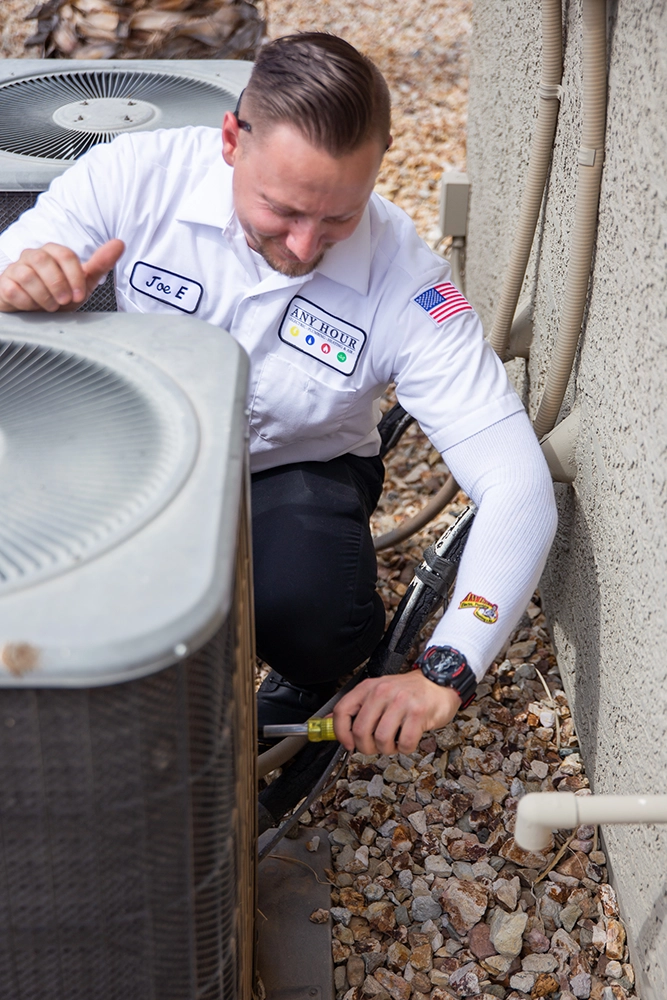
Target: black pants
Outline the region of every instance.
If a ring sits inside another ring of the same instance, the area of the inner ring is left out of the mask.
[[[383,633],[385,620],[384,606],[376,591],[377,567],[368,520],[379,499],[385,470],[380,458],[362,458],[349,455],[327,462],[308,462],[282,466],[252,476],[252,518],[257,652],[262,659],[293,683],[306,686],[324,683],[350,671],[368,657]]]

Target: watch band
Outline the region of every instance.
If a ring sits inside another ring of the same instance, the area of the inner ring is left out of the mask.
[[[420,668],[424,676],[440,686],[453,688],[459,695],[462,703],[461,707],[467,707],[474,699],[477,687],[477,680],[464,655],[452,647],[431,646],[422,653],[415,662],[415,666]]]

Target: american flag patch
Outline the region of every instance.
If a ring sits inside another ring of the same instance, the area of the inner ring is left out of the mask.
[[[472,311],[471,305],[451,282],[442,282],[427,289],[415,297],[413,301],[423,308],[431,317],[438,326],[448,319],[457,314],[466,311]]]

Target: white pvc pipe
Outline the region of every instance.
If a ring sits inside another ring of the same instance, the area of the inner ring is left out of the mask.
[[[564,828],[569,829],[582,825],[656,823],[667,823],[667,795],[600,795],[578,796],[573,793],[546,792],[526,794],[519,802],[514,837],[518,845],[525,850],[542,851],[548,847],[553,830]]]

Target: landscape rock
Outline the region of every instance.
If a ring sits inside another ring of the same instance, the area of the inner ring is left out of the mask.
[[[522,971],[516,973],[510,977],[509,984],[512,989],[519,990],[523,992],[529,993],[535,984],[537,977],[538,976],[534,973]]]
[[[523,850],[516,842],[512,836],[503,845],[499,852],[500,856],[523,867],[530,868],[535,868],[540,870],[546,867],[547,861],[546,856],[539,852],[531,852]]]
[[[365,979],[365,965],[362,957],[358,955],[351,955],[347,962],[346,969],[347,979],[350,987],[361,986]]]
[[[393,930],[396,924],[396,920],[394,908],[390,902],[384,901],[379,901],[370,904],[365,911],[365,916],[372,927],[381,932],[388,933]]]
[[[383,777],[385,782],[393,782],[401,784],[406,783],[410,781],[410,773],[393,760],[385,769]]]
[[[570,987],[574,996],[583,1000],[588,1000],[591,992],[592,979],[590,973],[581,972],[574,976],[570,980]]]
[[[502,955],[496,954],[483,961],[482,966],[494,976],[499,977],[504,977],[508,974],[513,963],[513,958]]]
[[[550,974],[539,974],[531,992],[531,997],[535,1000],[538,998],[547,997],[559,990],[560,985],[557,979]]]
[[[490,938],[495,947],[498,954],[510,957],[515,957],[521,953],[523,942],[522,938],[528,919],[528,914],[521,911],[509,913],[497,907],[493,912],[490,922]]]
[[[480,991],[478,972],[478,967],[473,963],[468,963],[452,974],[449,979],[449,984],[457,993],[461,997],[470,997],[478,995]]]
[[[427,896],[417,896],[413,899],[411,909],[413,920],[420,923],[430,919],[431,920],[435,919],[442,914],[442,908],[440,904],[429,895]]]
[[[423,809],[410,814],[408,818],[409,823],[412,825],[416,832],[422,835],[426,833],[427,827],[426,815]]]
[[[428,855],[424,861],[424,865],[426,872],[442,877],[448,876],[452,874],[452,869],[448,862],[441,855]]]
[[[529,949],[535,953],[544,953],[549,951],[550,945],[550,939],[535,926],[525,935],[526,943]]]
[[[550,973],[556,970],[558,966],[558,962],[554,955],[548,954],[532,954],[525,956],[522,960],[522,970],[528,972],[534,972],[539,974],[546,973]]]
[[[624,954],[626,934],[621,922],[613,917],[608,920],[606,935],[606,954],[609,958],[619,960],[623,958]]]
[[[393,1000],[409,1000],[412,991],[410,985],[403,977],[384,968],[378,968],[374,974],[375,978],[378,982],[386,991]]]
[[[449,916],[456,931],[464,934],[480,921],[486,910],[488,902],[488,896],[486,890],[479,884],[451,877],[441,897],[442,906]]]
[[[520,894],[521,887],[519,878],[516,876],[512,879],[498,879],[493,883],[492,888],[496,898],[506,906],[510,910],[514,910],[517,905],[518,898]]]
[[[468,937],[470,951],[480,960],[487,958],[496,953],[495,948],[490,939],[490,932],[488,924],[484,922],[480,922],[471,928]]]
[[[428,972],[432,969],[433,965],[432,951],[430,942],[413,948],[410,957],[410,963],[415,970],[423,972]]]
[[[402,943],[398,941],[393,941],[387,950],[387,965],[392,970],[402,972],[410,959],[410,950]]]

